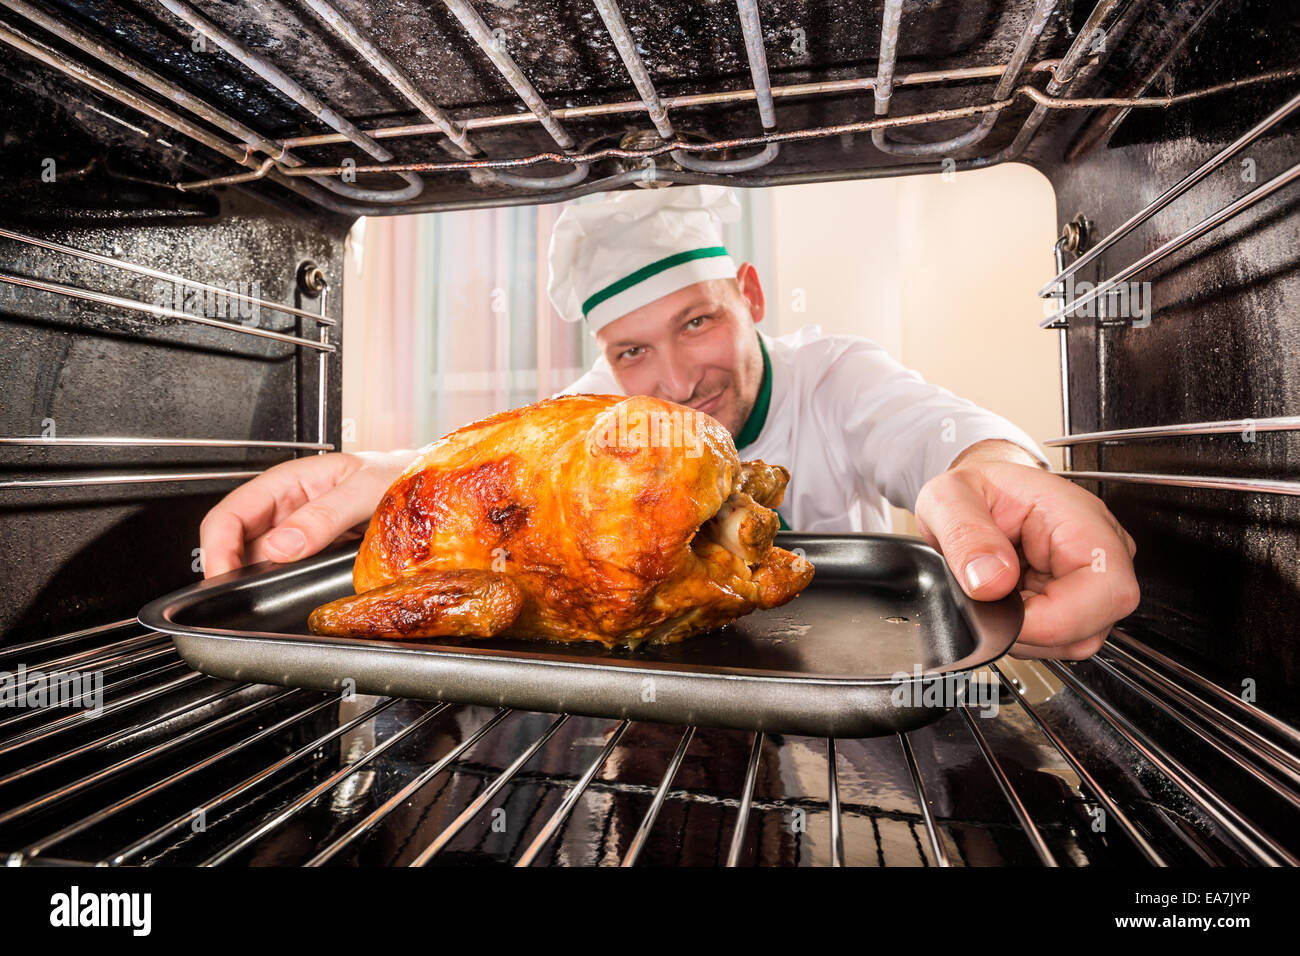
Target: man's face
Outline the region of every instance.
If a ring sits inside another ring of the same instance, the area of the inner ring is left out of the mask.
[[[603,327],[595,337],[626,395],[649,395],[693,407],[717,419],[735,436],[740,432],[753,407],[762,381],[763,361],[754,326],[763,316],[763,297],[752,265],[744,264],[735,279],[710,280],[690,285],[629,313]]]

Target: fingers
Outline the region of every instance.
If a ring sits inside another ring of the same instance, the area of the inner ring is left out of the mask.
[[[1098,499],[1070,484],[1069,493],[1039,504],[1026,520],[1020,538],[1031,563],[1022,577],[1022,587],[1035,593],[1026,599],[1024,624],[1018,639],[1019,646],[1043,649],[1042,655],[1076,660],[1095,652],[1114,623],[1134,612],[1140,601],[1140,590],[1131,560],[1136,550],[1133,540]]]
[[[353,527],[369,519],[394,478],[391,467],[363,467],[348,474],[334,486],[320,494],[314,494],[290,515],[278,521],[269,533],[253,542],[253,548],[270,560],[280,562],[293,561],[316,553]],[[359,455],[359,460],[364,464],[369,460]]]
[[[207,578],[226,573],[243,565],[245,559],[244,544],[246,532],[242,519],[232,510],[222,508],[225,499],[204,518],[200,526],[200,547],[203,558],[204,577]]]
[[[959,469],[966,474],[940,476],[927,483],[917,501],[916,514],[928,541],[943,550],[960,581],[972,555],[985,550],[999,558],[1007,554],[999,549],[997,536],[1017,547],[1005,576],[997,578],[997,587],[972,588],[963,580],[967,594],[987,601],[1017,588],[1025,603],[1024,624],[1011,653],[1015,656],[1083,660],[1102,646],[1113,624],[1135,611],[1141,596],[1132,562],[1137,544],[1100,499],[1058,476],[1009,463],[991,462]]]
[[[1097,499],[1102,511],[1120,539],[1124,542],[1131,558],[1135,557],[1137,548],[1134,540],[1122,526],[1118,520],[1104,503]]]
[[[1054,646],[1041,646],[1017,641],[1009,652],[1012,657],[1019,659],[1085,660],[1095,654],[1103,645],[1109,634],[1109,629],[1106,631],[1082,640]]]
[[[254,549],[270,560],[280,562],[292,561],[314,554],[332,542],[353,526],[370,517],[377,499],[368,493],[366,488],[345,483],[301,507],[269,533],[253,542]]]
[[[957,473],[949,473],[926,483],[918,497],[915,514],[928,540],[940,550],[966,593],[975,599],[993,600],[1007,595],[1020,579],[1020,559],[1011,541],[994,520],[982,491]]]
[[[1026,599],[1031,596],[1042,593],[1047,584],[1053,579],[1050,574],[1028,567],[1022,574],[1019,588]]]
[[[253,551],[251,544],[291,516],[314,496],[324,492],[359,465],[354,456],[338,453],[322,456],[311,456],[280,463],[226,495],[203,519],[199,528],[205,579],[272,556],[263,546]]]
[[[1024,622],[1019,638],[1019,643],[1043,646],[1061,646],[1091,638],[1100,633],[1108,632],[1111,625],[1132,613],[1140,602],[1140,590],[1130,567],[1097,571],[1093,566],[1079,568],[1046,582],[1041,591],[1026,600]]]
[[[283,475],[272,475],[274,468],[228,493],[205,517],[200,524],[200,542],[205,578],[209,578],[243,566],[247,561],[245,542],[270,528],[276,516],[277,506],[282,499],[286,489],[281,487]]]

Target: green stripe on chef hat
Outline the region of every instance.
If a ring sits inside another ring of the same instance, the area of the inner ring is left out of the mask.
[[[701,259],[729,256],[726,248],[720,245],[685,251],[671,255],[650,264],[614,282],[590,296],[583,302],[582,309],[585,317],[598,305],[618,294],[640,283],[683,263]]]

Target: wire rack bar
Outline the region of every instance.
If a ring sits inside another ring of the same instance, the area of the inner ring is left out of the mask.
[[[0,281],[13,285],[89,301],[96,303],[143,313],[162,318],[171,318],[233,332],[260,337],[312,349],[331,352],[336,351],[334,346],[301,337],[194,314],[129,298],[113,295],[50,281],[34,279],[0,272]]]
[[[1291,183],[1300,177],[1300,163],[1297,163],[1159,246],[1086,292],[1079,295],[1039,323],[1040,328],[1053,327],[1083,306],[1112,291],[1116,286],[1153,265],[1198,238],[1230,220]]]
[[[126,726],[111,732],[89,742],[81,744],[60,753],[47,757],[0,777],[0,787],[62,762],[83,754],[112,747],[149,728],[147,727]],[[211,694],[177,706],[165,712],[153,720],[153,726],[184,716],[223,699],[242,689],[237,685],[233,687],[223,688]]]
[[[1062,446],[1113,441],[1128,441],[1144,439],[1225,434],[1244,434],[1256,432],[1289,431],[1300,430],[1300,416],[1285,416],[1254,419],[1227,420],[1108,430],[1088,433],[1068,434],[1043,441],[1046,446]]]
[[[193,810],[181,814],[120,850],[103,862],[109,865],[121,865],[140,855],[169,835],[185,828],[200,814],[206,816],[270,779],[273,775],[377,716],[398,702],[399,698],[387,698],[380,701],[368,710],[355,716],[284,757],[279,759],[215,797],[205,801]],[[280,727],[307,720],[323,710],[337,705],[340,701],[333,697],[329,697],[281,723]],[[244,745],[253,742],[250,738]]]
[[[0,813],[0,824],[7,823],[34,810],[40,809],[94,787],[145,762],[212,734],[244,716],[263,709],[297,692],[296,690],[287,690],[270,698],[254,701],[215,717],[210,721],[188,729],[177,735],[135,754],[110,764],[34,799]]]
[[[10,437],[0,437],[0,445],[30,446],[143,447],[286,448],[304,450],[333,450],[333,444],[326,442],[226,439],[183,438],[132,436],[22,436]]]
[[[205,676],[196,671],[190,671],[165,684],[153,687],[105,705],[97,712],[89,711],[70,714],[52,721],[44,726],[32,729],[7,737],[0,746],[0,756],[40,740],[44,740],[70,729],[85,726],[88,720],[98,720],[129,707],[152,700]],[[225,689],[217,693],[219,697],[234,692],[238,687]]]
[[[1266,479],[1243,478],[1239,479],[1204,476],[1180,476],[1143,473],[1081,471],[1067,470],[1053,473],[1075,480],[1110,481],[1180,487],[1290,495],[1300,495],[1300,482]]]
[[[1159,212],[1248,146],[1300,109],[1300,93],[1292,97],[1229,144],[1131,216],[1066,267],[1059,269],[1054,277],[1038,291],[1040,296],[1048,297],[1056,287],[1068,277],[1095,261],[1106,251],[1140,225]]]
[[[262,474],[262,470],[243,470],[239,471],[202,471],[179,473],[156,473],[120,474],[34,479],[13,479],[0,481],[0,490],[24,488],[81,487],[106,485],[163,482],[246,479]]]
[[[410,867],[424,866],[454,838],[517,773],[570,718],[566,713],[557,716],[545,732],[525,750],[504,770],[430,843],[410,862]]]
[[[98,646],[71,654],[26,665],[29,674],[37,670],[50,677],[63,672],[77,664],[103,663],[105,658],[113,659],[113,655],[121,657],[122,653],[157,644],[164,641],[170,641],[170,637],[154,632],[148,632]]]
[[[598,772],[616,748],[620,740],[631,723],[629,719],[623,719],[615,729],[606,745],[596,759],[589,765],[577,782],[567,793],[560,806],[547,821],[516,864],[520,867],[530,866],[547,843],[562,827],[572,812],[578,801]]]
[[[1164,693],[1198,715],[1213,726],[1235,739],[1266,762],[1275,761],[1286,766],[1293,781],[1300,770],[1300,758],[1281,747],[1218,706],[1191,693],[1119,645],[1111,644],[1104,649],[1115,659],[1111,662],[1131,675],[1135,675],[1149,686]]]
[[[745,833],[753,800],[759,761],[765,737],[765,733],[759,732],[754,735],[749,758],[736,821],[726,863],[727,867],[738,867],[741,852],[744,845]]]
[[[1277,776],[1266,773],[1231,747],[1226,745],[1192,721],[1171,704],[1168,699],[1149,690],[1124,667],[1103,657],[1094,657],[1093,661],[1102,669],[1117,679],[1134,693],[1174,720],[1180,726],[1227,759],[1250,777],[1269,788],[1281,799],[1296,809],[1300,809],[1300,795],[1294,789],[1300,779],[1291,759],[1280,759],[1270,750],[1265,750],[1228,726],[1216,727],[1219,732],[1250,752],[1256,759],[1271,768]],[[1286,780],[1277,780],[1278,775]]]
[[[412,721],[408,724],[352,762],[336,771],[301,795],[284,808],[268,817],[256,827],[244,833],[217,853],[206,859],[202,865],[215,866],[227,861],[235,855],[281,825],[320,796],[420,729],[449,705],[439,704]]]
[[[828,808],[832,862],[832,867],[844,867],[845,861],[837,765],[835,738],[827,738]]]
[[[372,831],[382,820],[407,801],[430,781],[458,759],[482,738],[502,722],[513,711],[501,707],[494,716],[479,727],[450,751],[411,780],[378,807],[338,838],[321,850],[303,865],[311,867],[321,866],[358,838]]]
[[[152,647],[123,654],[97,661],[90,662],[91,667],[70,668],[47,672],[40,668],[27,671],[27,680],[21,684],[22,692],[38,681],[59,681],[73,679],[72,675],[81,673],[90,668],[103,679],[118,672],[164,657],[176,655],[174,649],[168,642],[160,646],[156,644]],[[102,690],[106,693],[124,682],[110,682],[104,684]],[[157,668],[148,673],[154,674],[165,668]],[[169,667],[178,662],[174,661],[164,667]]]
[[[1037,712],[1015,688],[1011,680],[994,664],[989,664],[990,668],[1012,695],[1040,731],[1046,735],[1063,758],[1106,810],[1107,814],[1117,822],[1147,861],[1161,868],[1167,865],[1163,858],[1065,744],[1063,740],[1045,723]]]
[[[0,227],[0,237],[67,255],[174,284],[182,285],[269,310],[308,319],[325,325],[335,325],[337,320],[296,307],[275,303],[265,299],[240,293],[217,286],[158,270],[122,259],[92,252],[49,240],[43,239]]]
[[[0,721],[0,731],[12,734],[11,738],[18,736],[12,729],[23,723],[46,721],[45,727],[59,721],[50,719],[54,713],[67,713],[65,707],[56,703],[20,708],[15,715]],[[158,676],[183,669],[186,665],[181,660],[175,660],[145,672],[133,675],[103,685],[101,689],[104,696],[117,693],[128,687],[147,683]],[[74,685],[70,679],[68,690],[77,689],[83,696],[88,693],[82,677],[80,686]],[[67,716],[94,716],[93,704],[90,709],[77,711]],[[34,678],[27,682],[28,687],[41,678]],[[75,721],[70,721],[70,726],[76,726]],[[56,679],[55,684],[64,683]]]
[[[1113,628],[1108,642],[1113,646],[1122,647],[1132,653],[1142,656],[1192,684],[1199,690],[1234,708],[1240,713],[1260,722],[1275,732],[1286,737],[1293,745],[1300,747],[1300,730],[1229,691],[1118,628]]]
[[[922,778],[907,733],[898,733],[897,735],[915,790],[919,807],[925,824],[928,841],[937,866],[947,868],[951,865],[947,852],[942,843]]]
[[[667,767],[648,810],[631,842],[627,851],[620,865],[624,867],[634,867],[652,830],[674,779],[694,737],[696,730],[695,726],[688,726],[674,754]]]
[[[1060,866],[1031,817],[1027,808],[1012,784],[1008,775],[993,751],[966,704],[961,704],[958,708],[998,785],[1041,863],[1045,866],[1054,867]]]
[[[313,704],[264,728],[249,736],[162,778],[27,846],[21,852],[28,858],[35,857],[51,847],[137,804],[161,790],[178,783],[227,757],[242,751],[336,702],[328,700]],[[301,695],[300,691],[292,689],[244,709],[245,715],[253,710],[267,708],[290,697]]]
[[[4,658],[28,654],[51,647],[55,647],[125,628],[140,628],[138,620],[133,617],[113,622],[10,646],[0,646],[0,658]]]
[[[1220,826],[1224,829],[1262,865],[1275,865],[1284,860],[1291,865],[1300,865],[1300,861],[1264,833],[1183,764],[1157,747],[1151,739],[1112,705],[1081,681],[1070,669],[1055,661],[1047,661],[1048,668],[1073,690],[1090,703],[1097,712],[1147,760],[1177,786]]]

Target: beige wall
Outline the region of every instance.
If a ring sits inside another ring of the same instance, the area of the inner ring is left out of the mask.
[[[1049,276],[1056,232],[1053,193],[1047,180],[1028,166],[1016,164],[963,173],[777,188],[767,191],[772,227],[769,274],[762,276],[768,298],[768,316],[762,327],[771,334],[786,334],[805,324],[819,324],[827,334],[858,334],[872,339],[925,378],[1014,421],[1038,441],[1061,434],[1058,334],[1037,328],[1045,312],[1036,291]],[[912,515],[895,508],[895,531],[916,533]],[[1061,468],[1060,450],[1043,448],[1055,468]]]

